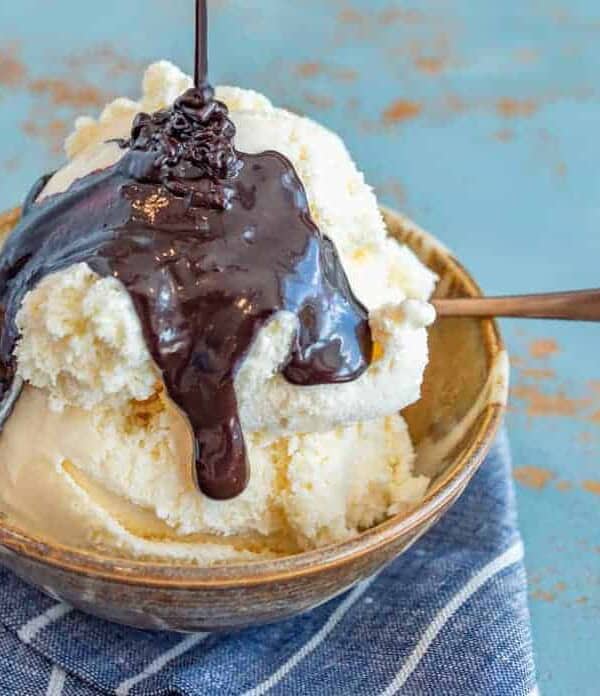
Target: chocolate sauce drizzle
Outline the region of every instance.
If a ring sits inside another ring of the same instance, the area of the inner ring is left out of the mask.
[[[235,377],[259,330],[280,310],[290,311],[299,319],[291,353],[282,371],[287,380],[301,386],[351,381],[361,375],[370,361],[372,346],[366,310],[354,297],[333,243],[320,232],[311,218],[305,191],[290,161],[274,150],[251,156],[234,148],[235,129],[225,105],[216,100],[199,66],[196,86],[178,99],[171,109],[136,117],[129,140],[121,144],[126,153],[117,164],[76,181],[66,192],[35,202],[44,184],[35,185],[21,220],[0,254],[0,305],[3,312],[0,355],[6,387],[14,375],[13,351],[19,334],[14,319],[26,293],[47,275],[83,261],[100,276],[115,276],[128,292],[139,317],[148,349],[162,374],[169,395],[188,417],[195,436],[195,475],[200,489],[211,498],[226,499],[239,495],[248,483],[249,472],[234,388]],[[198,0],[198,27],[202,25],[203,2]]]

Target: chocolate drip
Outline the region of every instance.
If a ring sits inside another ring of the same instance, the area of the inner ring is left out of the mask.
[[[333,243],[321,234],[310,216],[306,193],[291,163],[277,151],[253,155],[238,152],[233,145],[235,130],[224,105],[214,100],[212,90],[206,86],[186,92],[170,110],[137,117],[123,158],[111,167],[78,180],[65,192],[27,206],[23,218],[0,255],[0,302],[4,315],[0,349],[6,384],[12,379],[13,352],[18,333],[14,319],[24,297],[44,276],[84,261],[99,275],[117,277],[131,296],[149,351],[162,373],[170,397],[188,415],[196,439],[196,480],[204,494],[217,499],[232,498],[245,488],[249,476],[233,381],[257,334],[281,309],[294,313],[299,323],[288,362],[281,368],[286,379],[301,386],[354,380],[367,368],[372,349],[366,309],[354,298]],[[37,184],[32,201],[41,190]]]
[[[208,84],[208,15],[207,0],[196,0],[196,25],[195,56],[195,75],[194,83],[196,88],[200,88]]]

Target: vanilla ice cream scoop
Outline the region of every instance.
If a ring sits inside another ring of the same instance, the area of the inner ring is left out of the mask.
[[[217,98],[225,103],[236,129],[235,148],[252,156],[269,150],[287,157],[306,192],[311,219],[334,246],[354,296],[367,311],[373,349],[370,364],[357,378],[337,384],[297,385],[281,374],[296,346],[299,318],[293,311],[277,311],[256,335],[235,376],[235,395],[251,472],[248,488],[232,500],[216,501],[198,493],[190,473],[193,445],[186,419],[167,396],[163,376],[151,354],[134,302],[118,276],[96,273],[86,262],[76,262],[40,279],[25,296],[15,319],[19,337],[15,351],[17,375],[28,383],[0,440],[0,507],[61,542],[112,549],[127,556],[160,558],[209,563],[278,555],[341,540],[420,500],[429,481],[412,473],[414,454],[407,429],[398,411],[418,399],[428,355],[426,327],[435,317],[428,301],[437,279],[408,248],[389,238],[374,196],[338,136],[316,123],[272,106],[265,97],[249,90],[217,88]],[[38,201],[77,188],[89,174],[98,179],[125,155],[115,140],[127,138],[137,114],[165,109],[191,86],[191,80],[170,63],[160,62],[147,69],[140,102],[119,99],[107,106],[98,121],[81,117],[67,143],[68,164],[49,180]],[[146,200],[137,213],[151,224],[165,205],[159,194]],[[33,443],[24,434],[33,427],[39,435]],[[39,495],[50,488],[55,496]]]
[[[433,290],[436,277],[407,249],[388,236],[373,193],[354,164],[341,140],[332,132],[310,120],[273,107],[265,97],[254,92],[226,87],[217,89],[217,96],[226,103],[236,127],[236,148],[250,154],[274,149],[290,159],[306,190],[312,217],[321,231],[334,242],[355,295],[367,307],[376,348],[374,364],[360,379],[344,384],[298,387],[286,381],[279,371],[289,354],[296,327],[293,315],[280,313],[260,332],[237,377],[236,390],[242,425],[246,431],[265,430],[275,433],[322,430],[348,423],[394,413],[418,399],[427,353],[425,327],[433,321],[434,311],[426,302]],[[160,377],[146,348],[131,301],[120,284],[109,278],[100,278],[80,265],[44,279],[26,298],[17,320],[22,335],[17,351],[20,375],[37,387],[50,388],[54,405],[121,407],[130,399],[148,399]],[[112,140],[126,137],[136,113],[163,108],[191,85],[191,80],[170,63],[160,62],[147,69],[141,102],[118,99],[106,108],[98,121],[80,118],[66,145],[71,161],[50,180],[41,197],[61,192],[83,176],[114,163],[124,152]],[[409,317],[402,304],[411,298]]]

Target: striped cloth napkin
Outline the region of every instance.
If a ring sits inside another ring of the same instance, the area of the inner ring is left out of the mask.
[[[342,597],[296,619],[231,635],[153,633],[124,628],[81,614],[25,585],[8,571],[0,570],[0,694],[9,696],[83,696],[101,694],[160,696],[230,695],[389,696],[396,694],[423,696],[526,696],[536,694],[522,543],[518,532],[507,439],[503,433],[459,503],[420,542],[378,575],[362,583]]]

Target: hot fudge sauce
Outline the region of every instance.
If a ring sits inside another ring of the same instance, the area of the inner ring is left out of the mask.
[[[169,396],[188,417],[195,436],[195,475],[200,489],[211,498],[228,499],[244,491],[249,475],[234,386],[235,375],[260,329],[281,309],[294,313],[299,323],[288,361],[281,369],[285,378],[296,385],[311,385],[350,381],[360,376],[369,364],[372,348],[367,312],[353,295],[333,243],[321,234],[311,218],[306,193],[291,163],[280,153],[245,154],[234,148],[235,129],[225,105],[215,99],[206,77],[206,1],[197,0],[197,41],[196,86],[181,96],[169,110],[137,115],[121,161],[78,180],[66,192],[35,202],[47,179],[36,185],[28,198],[21,221],[8,240],[0,256],[0,307],[2,311],[0,354],[5,392],[15,373],[13,352],[18,335],[15,319],[24,297],[44,276],[83,261],[99,275],[116,277],[128,292],[139,317],[148,349],[162,374]]]

